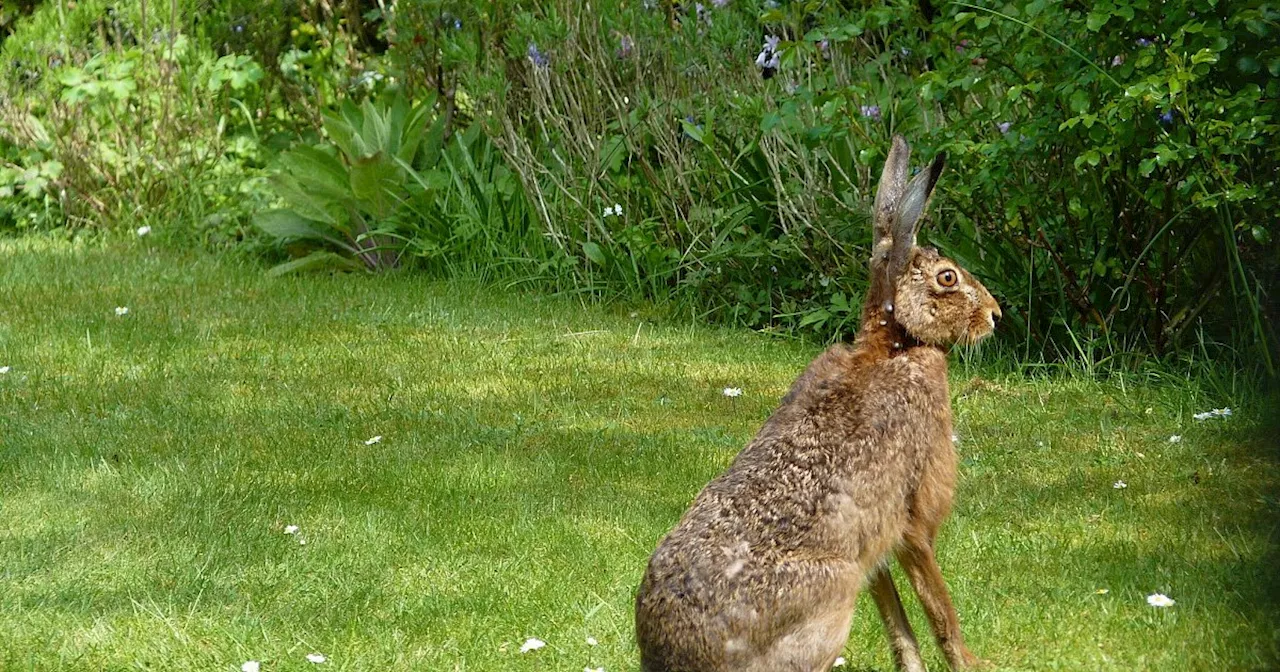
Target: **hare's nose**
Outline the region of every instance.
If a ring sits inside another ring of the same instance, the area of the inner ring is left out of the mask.
[[[1002,312],[998,306],[993,309],[991,314],[992,318],[993,328],[997,324],[1002,317]]]

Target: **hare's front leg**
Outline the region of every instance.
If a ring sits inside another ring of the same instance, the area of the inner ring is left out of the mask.
[[[899,595],[887,565],[881,565],[873,571],[869,582],[869,586],[889,638],[897,670],[901,672],[926,672],[915,636],[906,615]]]
[[[977,667],[981,661],[966,648],[959,624],[958,617],[934,554],[933,539],[908,536],[896,554],[920,599],[936,638],[952,670]]]

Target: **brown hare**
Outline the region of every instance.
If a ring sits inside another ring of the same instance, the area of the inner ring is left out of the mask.
[[[636,633],[644,672],[824,672],[832,667],[848,638],[856,596],[864,583],[869,587],[888,633],[899,670],[924,671],[919,649],[886,563],[892,553],[905,570],[922,603],[939,645],[952,669],[977,665],[978,660],[965,646],[955,611],[934,554],[934,538],[952,505],[956,476],[946,354],[951,343],[973,343],[991,334],[1002,311],[989,292],[967,272],[932,249],[916,247],[916,236],[928,200],[944,164],[941,156],[907,184],[910,149],[901,137],[894,137],[875,200],[871,282],[855,343],[834,345],[810,364],[765,424],[724,473],[709,483],[652,555],[636,599]]]

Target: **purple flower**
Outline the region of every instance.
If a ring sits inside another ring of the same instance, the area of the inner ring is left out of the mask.
[[[1159,115],[1158,119],[1161,125],[1168,126],[1172,125],[1174,118],[1174,111],[1169,110]]]
[[[818,46],[822,55],[824,59],[830,59],[830,47],[829,40],[823,39],[818,42]]]
[[[999,131],[1003,134],[1007,134],[1011,127],[1011,122],[1006,121],[1004,122],[999,122],[998,127]]]
[[[955,47],[955,51],[958,53],[963,53],[970,44],[970,40],[966,39],[962,39]]]
[[[729,0],[712,0],[712,4],[717,8],[724,8],[729,4]]]
[[[549,65],[549,59],[544,53],[540,51],[536,43],[530,41],[527,51],[527,57],[534,65],[540,68],[547,68]]]
[[[755,60],[756,66],[761,69],[763,78],[768,79],[774,75],[780,64],[780,53],[778,49],[780,40],[777,36],[769,35],[765,39],[762,49]]]
[[[702,3],[696,3],[695,9],[698,22],[707,26],[710,26],[712,22],[710,12]]]
[[[625,59],[631,56],[634,46],[634,40],[630,35],[624,34],[619,37],[619,48],[616,55],[621,59]]]
[[[1134,42],[1140,47],[1147,47],[1152,45],[1154,43],[1150,39],[1144,38],[1139,38]]]
[[[860,108],[861,115],[866,118],[870,118],[877,121],[882,120],[881,108],[877,105],[862,105]]]

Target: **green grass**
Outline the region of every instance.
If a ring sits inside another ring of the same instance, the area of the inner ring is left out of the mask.
[[[12,367],[0,377],[0,670],[238,669],[245,659],[262,660],[264,670],[313,669],[303,656],[317,650],[330,658],[324,668],[355,670],[636,670],[630,603],[648,554],[703,484],[727,465],[817,349],[745,332],[670,324],[651,311],[604,310],[564,300],[425,281],[421,276],[265,278],[259,266],[154,248],[142,241],[76,245],[25,240],[0,242],[0,364]],[[953,365],[962,473],[957,507],[940,540],[940,555],[972,649],[1002,669],[1183,670],[1265,669],[1277,664],[1277,459],[1261,431],[1262,401],[1210,397],[1192,382],[1103,383],[1077,375],[1029,379]],[[851,669],[890,670],[888,650],[870,600],[862,600],[846,655]],[[1228,421],[1193,422],[1191,413],[1230,403],[1236,412]],[[1169,610],[1149,607],[1144,598],[1159,590],[1178,601]],[[549,644],[533,654],[517,652],[528,636]],[[926,625],[911,596],[908,605],[922,640]],[[931,640],[925,645],[932,668],[943,669]],[[738,400],[720,394],[727,385],[746,390]],[[281,530],[298,524],[305,546]]]

